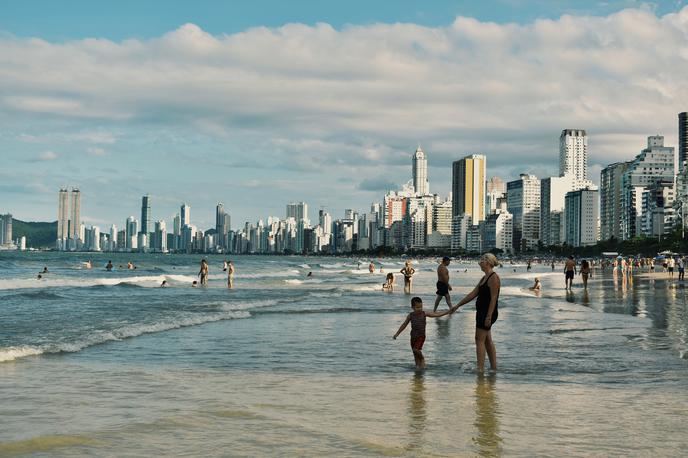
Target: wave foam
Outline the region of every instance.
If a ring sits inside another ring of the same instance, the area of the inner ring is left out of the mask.
[[[10,361],[29,356],[44,354],[70,352],[77,352],[88,347],[112,341],[117,341],[148,334],[224,320],[246,318],[252,316],[248,311],[225,311],[208,315],[186,316],[175,319],[168,319],[148,324],[134,324],[108,331],[96,331],[80,340],[73,342],[35,346],[12,347],[0,348],[0,362]]]

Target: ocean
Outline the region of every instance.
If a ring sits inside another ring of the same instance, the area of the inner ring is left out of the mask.
[[[231,256],[236,266],[235,290],[227,290],[222,256],[209,255],[210,277],[208,287],[190,287],[199,270],[200,255],[24,252],[0,252],[0,456],[551,456],[682,456],[688,449],[688,315],[685,284],[638,271],[629,281],[598,271],[584,292],[578,276],[572,294],[564,291],[563,268],[535,265],[531,273],[522,265],[507,264],[497,270],[502,280],[499,317],[492,330],[500,370],[476,375],[474,334],[475,308],[471,303],[450,317],[429,318],[424,352],[428,368],[423,372],[414,371],[408,328],[396,341],[391,338],[411,308],[399,274],[392,294],[380,290],[386,273],[400,271],[404,259],[380,259],[375,274],[367,273],[369,259],[281,256]],[[413,294],[423,298],[425,311],[433,309],[437,259],[416,260]],[[454,304],[474,287],[482,275],[475,262],[454,262],[449,266]],[[541,298],[527,289],[537,275],[543,282]],[[111,258],[116,270],[107,273],[103,267]],[[36,278],[45,265],[50,273]],[[138,269],[126,270],[128,260]],[[92,259],[92,270],[83,265]]]

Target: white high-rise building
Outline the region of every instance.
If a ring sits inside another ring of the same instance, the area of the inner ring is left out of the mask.
[[[181,227],[189,226],[191,225],[190,218],[190,208],[191,208],[188,204],[184,203],[182,203],[180,211],[181,219]]]
[[[110,244],[109,251],[116,251],[117,249],[118,235],[118,231],[117,226],[113,224],[110,229]]]
[[[429,187],[427,167],[427,160],[425,154],[419,145],[413,156],[412,161],[412,175],[414,194],[423,196],[429,194]]]
[[[286,205],[286,218],[293,217],[296,222],[303,219],[308,221],[308,205],[304,202],[293,202]]]
[[[60,189],[58,195],[58,208],[57,231],[57,236],[56,249],[63,250],[67,249],[67,240],[69,237],[69,215],[68,210],[69,206],[68,204],[69,195],[67,189]]]
[[[160,220],[155,223],[154,243],[153,250],[160,252],[167,252],[167,237],[166,224],[164,220]]]
[[[562,176],[569,174],[574,176],[576,180],[584,181],[588,179],[587,166],[587,158],[588,154],[587,149],[587,135],[585,130],[575,129],[564,129],[560,136],[559,165],[559,175]]]
[[[71,202],[70,215],[69,228],[70,226],[69,234],[69,238],[73,240],[79,240],[79,232],[81,223],[80,216],[80,197],[81,197],[79,189],[73,188],[71,192]]]
[[[91,232],[89,248],[90,251],[101,251],[100,242],[100,230],[98,226],[92,226],[90,230]]]
[[[138,232],[138,222],[133,215],[127,218],[125,226],[126,234],[126,250],[134,250],[138,248],[138,240],[137,236]]]
[[[513,253],[513,216],[506,209],[506,203],[499,208],[497,208],[495,212],[487,216],[486,220],[481,225],[481,236],[480,252],[486,252],[495,249],[500,249],[504,253]]]
[[[675,181],[674,166],[674,148],[664,146],[664,136],[650,136],[648,139],[647,148],[642,150],[640,154],[629,164],[622,177],[622,198],[621,205],[622,209],[620,221],[622,239],[626,240],[642,234],[642,197],[645,190],[654,184],[661,181]]]
[[[567,244],[574,247],[595,245],[599,239],[599,230],[598,226],[599,216],[599,194],[598,190],[586,189],[572,191],[567,193],[565,199],[566,239]]]
[[[541,186],[540,179],[533,175],[527,174],[521,174],[519,179],[507,183],[507,207],[509,211],[513,216],[513,246],[516,251],[536,248],[540,237],[540,209],[541,201],[540,196]]]

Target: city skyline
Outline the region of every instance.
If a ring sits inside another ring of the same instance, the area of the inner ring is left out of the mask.
[[[557,176],[561,129],[585,129],[589,135],[588,175],[597,185],[603,166],[633,157],[648,135],[664,135],[666,145],[678,146],[676,115],[688,106],[685,62],[672,58],[688,47],[683,37],[688,9],[678,4],[622,9],[633,3],[615,1],[605,7],[574,8],[572,1],[541,15],[536,7],[509,22],[465,5],[436,7],[432,21],[372,11],[366,20],[315,22],[272,18],[260,29],[255,23],[222,27],[196,16],[150,31],[122,29],[119,35],[110,29],[100,36],[76,31],[57,37],[53,31],[42,34],[21,25],[22,8],[15,6],[0,24],[0,61],[7,70],[0,82],[10,95],[0,98],[0,146],[5,167],[0,172],[3,209],[21,220],[54,221],[54,189],[75,186],[90,197],[82,202],[81,221],[106,226],[138,211],[136,201],[149,192],[153,203],[152,220],[171,219],[183,200],[197,210],[195,221],[204,227],[214,227],[216,202],[223,202],[236,223],[281,214],[285,202],[306,201],[314,210],[323,206],[336,216],[348,208],[365,208],[388,189],[398,189],[408,181],[408,157],[419,143],[428,155],[427,175],[432,177],[432,192],[447,196],[451,186],[450,163],[472,153],[490,157],[490,175],[509,181],[526,172],[540,177]],[[668,47],[674,52],[656,53],[660,47]]]

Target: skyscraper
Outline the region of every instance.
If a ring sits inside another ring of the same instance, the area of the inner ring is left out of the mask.
[[[540,237],[539,231],[540,227],[540,208],[541,202],[540,197],[541,185],[540,181],[536,176],[527,174],[521,174],[519,179],[507,183],[507,206],[508,210],[513,216],[513,246],[516,251],[526,250],[536,247]]]
[[[300,219],[308,220],[308,205],[304,202],[293,202],[286,205],[286,218],[293,217],[297,223]]]
[[[452,185],[452,208],[453,218],[465,214],[469,214],[473,225],[477,225],[481,221],[485,220],[485,191],[486,169],[486,157],[483,155],[470,155],[453,162]]]
[[[601,240],[607,241],[612,237],[618,239],[622,238],[621,228],[622,200],[623,191],[622,186],[622,178],[631,161],[610,164],[601,171],[600,186],[600,224]]]
[[[58,208],[57,231],[57,248],[62,250],[66,248],[66,241],[69,237],[69,230],[68,195],[68,190],[63,188],[59,190],[58,197]]]
[[[575,247],[584,246],[590,246],[596,244],[598,240],[599,200],[598,191],[590,189],[584,189],[568,192],[565,197],[566,243],[571,246]]]
[[[559,175],[562,176],[569,174],[573,175],[577,180],[587,180],[588,176],[587,171],[587,135],[585,130],[573,129],[564,129],[560,135],[559,168]]]
[[[0,245],[4,245],[7,246],[12,244],[12,240],[13,236],[12,232],[13,218],[12,214],[0,215]]]
[[[78,188],[73,188],[71,192],[71,203],[69,227],[69,238],[73,240],[80,239],[80,228],[81,224],[80,215],[80,192]]]
[[[181,214],[181,227],[184,228],[185,226],[189,226],[191,225],[190,218],[190,207],[187,203],[183,203],[182,202],[180,216]]]
[[[626,240],[640,235],[642,227],[642,195],[647,188],[659,181],[674,181],[675,177],[674,168],[674,148],[664,146],[664,136],[648,136],[647,146],[629,165],[622,177],[622,211],[620,221],[622,239]]]
[[[412,161],[412,176],[415,195],[429,195],[429,185],[427,171],[427,160],[425,154],[419,145],[413,156]]]
[[[148,194],[142,197],[141,214],[141,225],[140,232],[147,235],[152,230],[151,223],[151,215],[150,198]]]
[[[225,211],[222,203],[218,203],[216,207],[216,245],[226,248],[226,237],[229,230],[229,225],[228,227],[229,220],[228,216]]]
[[[688,161],[688,112],[683,112],[678,115],[679,126],[678,137],[679,141],[678,150],[678,172],[682,171]]]

